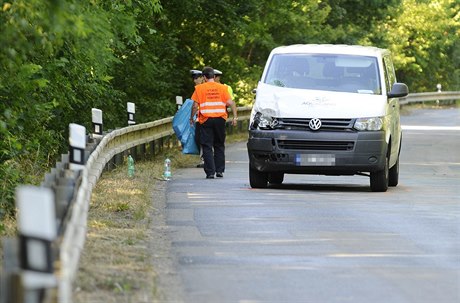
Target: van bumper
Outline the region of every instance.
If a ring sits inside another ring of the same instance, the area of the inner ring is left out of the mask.
[[[280,172],[284,173],[303,174],[350,175],[365,172],[375,172],[383,169],[385,164],[388,145],[384,131],[360,132],[316,132],[294,131],[270,131],[250,130],[247,146],[250,167],[259,171],[269,173]]]

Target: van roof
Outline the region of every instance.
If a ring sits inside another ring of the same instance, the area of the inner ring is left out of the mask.
[[[359,55],[370,56],[374,56],[381,57],[384,53],[388,53],[388,50],[375,47],[371,46],[349,45],[337,44],[338,45],[330,44],[295,44],[297,45],[281,46],[276,48],[272,50],[272,54],[281,54],[304,53],[317,53],[336,54]]]

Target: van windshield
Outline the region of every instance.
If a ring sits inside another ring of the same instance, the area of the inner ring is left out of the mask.
[[[377,59],[374,57],[331,54],[279,54],[274,55],[265,78],[262,82],[272,85],[289,88],[308,89],[344,92],[370,94],[381,94],[381,88],[379,78]]]

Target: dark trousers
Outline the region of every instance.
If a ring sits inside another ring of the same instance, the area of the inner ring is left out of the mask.
[[[201,124],[197,122],[195,124],[195,142],[198,148],[198,152],[200,153],[201,147],[200,139],[201,129],[200,131]]]
[[[200,140],[203,154],[204,164],[204,170],[207,176],[209,175],[213,175],[217,172],[223,173],[225,169],[225,145],[226,132],[225,125],[226,121],[222,118],[208,118],[205,123],[201,124],[200,130],[201,128]]]

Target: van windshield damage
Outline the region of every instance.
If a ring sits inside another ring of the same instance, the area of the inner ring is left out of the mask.
[[[278,54],[273,57],[264,81],[264,83],[281,87],[330,91],[381,95],[382,91],[380,83],[377,59],[375,57],[346,55],[324,54]]]

